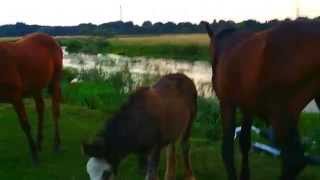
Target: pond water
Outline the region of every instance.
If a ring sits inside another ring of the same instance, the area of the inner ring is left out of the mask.
[[[191,62],[183,61],[178,61],[167,59],[156,58],[134,57],[129,57],[112,54],[103,55],[101,54],[96,55],[80,54],[70,54],[64,50],[64,67],[72,67],[78,69],[84,68],[85,69],[89,69],[94,68],[98,66],[106,73],[112,73],[121,71],[125,68],[132,74],[136,77],[138,82],[139,77],[148,75],[153,76],[161,76],[170,73],[175,73],[177,72],[186,74],[189,77],[195,82],[199,95],[205,97],[210,97],[215,96],[211,86],[211,67],[210,63],[202,61]],[[303,110],[306,112],[319,112],[314,101],[313,101]]]
[[[209,63],[205,62],[197,62],[193,63],[185,62],[179,62],[172,60],[158,59],[139,57],[131,58],[117,55],[113,54],[103,55],[72,54],[65,53],[64,58],[64,67],[71,67],[79,69],[83,68],[86,69],[95,68],[98,64],[106,73],[111,73],[120,71],[126,68],[131,74],[136,75],[132,77],[144,76],[148,75],[153,76],[161,76],[170,73],[174,73],[178,72],[186,74],[189,77],[195,82],[199,95],[206,97],[209,97],[213,95],[211,85],[211,67]]]

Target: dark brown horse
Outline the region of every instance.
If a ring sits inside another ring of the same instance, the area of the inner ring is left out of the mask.
[[[96,139],[90,144],[84,144],[83,149],[86,154],[91,157],[87,164],[87,170],[90,176],[91,180],[111,179],[113,174],[116,174],[119,163],[124,158],[130,153],[135,153],[146,157],[147,162],[147,172],[146,179],[151,180],[158,179],[157,170],[160,156],[160,152],[163,147],[168,146],[167,151],[167,155],[166,180],[175,179],[175,143],[178,138],[182,138],[181,142],[185,167],[185,179],[190,180],[195,180],[192,172],[189,154],[189,138],[193,120],[196,114],[197,100],[197,92],[194,84],[192,80],[182,74],[171,74],[163,77],[153,86],[139,89],[129,97],[128,101],[112,119],[108,121],[103,131],[98,134]]]
[[[233,180],[237,179],[236,170],[234,163],[234,151],[233,138],[235,126],[235,113],[237,107],[242,113],[244,118],[240,138],[240,147],[242,154],[242,168],[240,179],[250,179],[249,172],[248,152],[250,148],[250,132],[253,116],[258,116],[262,118],[274,128],[277,142],[281,148],[282,160],[282,170],[281,179],[286,180],[294,180],[307,163],[300,140],[299,133],[297,128],[300,114],[304,107],[314,98],[319,102],[320,88],[320,23],[309,21],[295,21],[282,24],[269,30],[253,33],[239,32],[232,30],[215,35],[208,24],[205,24],[211,41],[210,46],[213,59],[213,70],[212,83],[220,102],[223,128],[223,137],[222,154],[229,180]]]
[[[41,149],[43,133],[44,103],[42,95],[42,92],[47,86],[52,94],[52,103],[53,117],[55,129],[55,136],[54,146],[55,150],[59,150],[60,141],[58,125],[59,109],[59,103],[61,94],[60,89],[60,79],[62,68],[62,51],[60,47],[53,38],[45,34],[37,33],[28,35],[21,39],[15,42],[0,42],[0,102],[12,104],[19,117],[21,127],[26,135],[31,150],[33,162],[37,163],[38,159],[37,151]],[[32,96],[35,101],[38,114],[38,125],[37,144],[34,142],[22,98],[26,96]]]

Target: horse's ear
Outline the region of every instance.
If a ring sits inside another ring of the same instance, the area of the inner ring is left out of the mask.
[[[212,29],[209,23],[207,22],[203,22],[203,23],[210,38],[211,40],[213,38],[214,34]]]
[[[105,156],[106,149],[105,144],[103,140],[103,139],[98,138],[92,143],[83,142],[82,145],[82,152],[86,155],[91,157],[95,157],[100,158]]]

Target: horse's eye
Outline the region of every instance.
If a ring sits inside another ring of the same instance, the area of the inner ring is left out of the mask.
[[[110,176],[111,178],[112,172],[110,171],[104,171],[102,177],[103,180],[109,180]]]

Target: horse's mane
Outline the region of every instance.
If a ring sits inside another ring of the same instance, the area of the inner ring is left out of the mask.
[[[217,57],[218,56],[222,54],[227,50],[235,46],[239,43],[247,39],[252,35],[254,34],[254,31],[243,29],[238,29],[234,27],[229,27],[218,32],[215,39],[215,44]]]
[[[137,89],[136,88],[135,92],[132,93],[128,98],[127,102],[120,107],[120,111],[117,113],[119,113],[128,109],[129,108],[138,101],[142,100],[145,94],[145,92],[149,90],[151,88],[149,87],[141,87]]]
[[[234,27],[229,27],[224,29],[223,29],[217,32],[216,39],[222,39],[229,36],[238,30]]]

